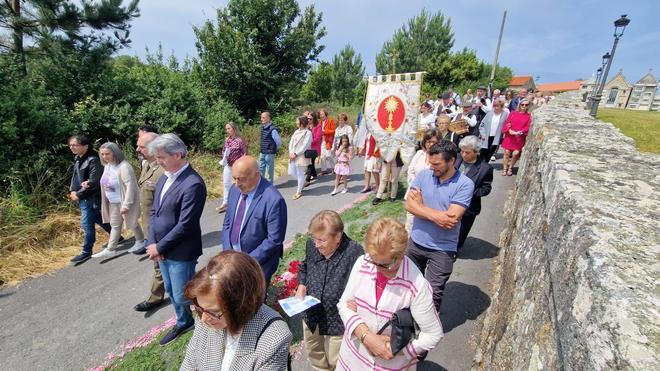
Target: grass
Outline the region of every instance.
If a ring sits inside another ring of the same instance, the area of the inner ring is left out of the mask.
[[[618,128],[626,135],[634,139],[639,150],[643,152],[650,152],[660,154],[660,112],[642,111],[638,111],[625,109],[599,109],[598,114],[598,118],[604,121],[610,122]]]
[[[156,340],[144,347],[135,349],[105,368],[107,370],[177,370],[184,357],[187,345],[192,333],[188,333],[168,347],[160,347],[156,341],[164,334],[159,335]],[[384,217],[391,217],[403,221],[405,217],[405,210],[402,198],[406,188],[404,184],[400,184],[398,198],[395,202],[386,201],[377,206],[371,206],[372,196],[342,213],[342,219],[345,225],[346,233],[354,240],[362,242],[368,225],[376,219]],[[297,234],[290,248],[285,253],[275,274],[281,275],[287,268],[290,261],[304,259],[307,236],[303,234]],[[302,339],[302,335],[295,330],[301,326],[290,326],[294,334],[292,348],[297,348],[296,344]]]

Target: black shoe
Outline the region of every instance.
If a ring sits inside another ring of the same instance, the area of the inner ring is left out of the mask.
[[[365,188],[359,192],[362,193],[362,194],[371,192],[371,188]]]
[[[172,342],[184,333],[194,328],[194,321],[189,325],[180,329],[176,325],[160,340],[159,345],[164,346]]]
[[[396,200],[396,198],[390,198],[390,202],[395,202]]]
[[[373,206],[380,204],[383,200],[377,197],[372,201],[372,205],[375,205]]]
[[[150,302],[144,301],[134,306],[133,310],[140,312],[146,312],[154,309],[160,307],[163,303],[164,301],[160,300],[162,301],[156,302]]]
[[[92,255],[93,254],[84,252],[74,257],[70,260],[70,262],[75,263],[80,263],[85,261],[91,258]]]

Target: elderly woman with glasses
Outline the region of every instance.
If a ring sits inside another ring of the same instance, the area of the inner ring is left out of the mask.
[[[431,286],[417,267],[405,254],[408,235],[403,225],[393,219],[384,218],[375,221],[368,227],[365,237],[365,254],[357,260],[351,272],[347,286],[338,304],[339,312],[346,328],[337,365],[337,370],[381,369],[390,370],[407,370],[414,366],[420,357],[436,346],[443,335],[442,327],[433,302]],[[377,334],[387,323],[395,312],[405,308],[410,309],[412,316],[419,327],[418,336],[397,353],[393,355],[390,340],[391,326],[386,328],[382,334]]]
[[[202,370],[270,370],[275,371],[286,370],[289,357],[289,347],[292,335],[287,325],[275,311],[263,304],[266,289],[264,276],[260,267],[256,260],[244,253],[227,249],[211,259],[206,268],[200,270],[186,286],[184,294],[193,304],[197,315],[193,336],[188,344],[186,354],[180,369],[185,371]]]
[[[100,181],[101,189],[101,214],[104,223],[109,223],[111,227],[109,240],[106,248],[97,254],[92,255],[93,258],[108,258],[121,253],[117,248],[121,237],[122,224],[133,231],[135,238],[135,244],[129,249],[130,253],[144,248],[145,242],[145,236],[138,222],[140,217],[140,203],[138,182],[132,167],[125,159],[123,153],[117,144],[112,142],[107,142],[100,146],[99,155],[104,168]],[[87,188],[89,183],[83,182],[83,188]]]
[[[530,101],[527,99],[522,99],[519,104],[517,111],[512,111],[508,116],[503,126],[502,131],[505,135],[501,145],[504,149],[503,166],[502,176],[512,176],[512,170],[519,158],[525,143],[526,139],[531,123],[531,116],[529,112]]]
[[[303,325],[304,347],[312,367],[316,370],[335,370],[339,351],[345,328],[338,311],[337,304],[346,286],[350,272],[355,262],[364,252],[362,246],[350,239],[344,232],[344,225],[338,213],[325,209],[312,218],[308,228],[310,236],[306,245],[306,256],[299,268],[298,278],[300,283],[297,289],[296,296],[301,299],[306,295],[310,295],[320,299],[321,303],[307,310],[303,315]]]

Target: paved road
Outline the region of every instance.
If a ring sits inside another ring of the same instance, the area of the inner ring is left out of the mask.
[[[430,352],[425,362],[419,363],[418,371],[470,370],[475,352],[474,343],[470,338],[477,330],[479,316],[484,314],[490,303],[491,292],[489,283],[491,278],[495,259],[499,251],[499,236],[504,226],[502,215],[503,206],[514,183],[515,177],[501,177],[501,159],[493,163],[494,173],[493,189],[490,195],[482,199],[482,212],[477,218],[469,236],[454,266],[454,271],[447,285],[440,315],[445,334],[437,348]],[[305,360],[296,362],[294,369],[303,370],[312,370]]]
[[[139,336],[173,316],[173,310],[168,306],[147,315],[133,311],[131,307],[145,298],[152,273],[152,262],[127,254],[102,262],[91,260],[79,266],[68,267],[51,275],[27,280],[18,287],[0,289],[0,370],[27,370],[42,369],[63,370],[80,369],[101,364],[107,353],[117,349],[121,343]],[[441,316],[447,333],[438,350],[429,356],[428,369],[436,369],[461,370],[469,367],[473,353],[467,345],[469,336],[475,327],[475,319],[487,308],[490,301],[486,288],[492,269],[492,261],[497,252],[497,239],[502,226],[500,214],[507,192],[513,180],[496,175],[493,193],[484,200],[484,210],[473,227],[473,238],[466,243],[466,255],[460,257],[448,288]],[[288,177],[276,179],[276,185],[287,200],[289,224],[287,230],[287,241],[298,233],[304,232],[311,217],[320,209],[337,209],[357,198],[362,185],[362,175],[352,175],[350,193],[329,197],[333,180],[329,175],[310,187],[298,201],[291,200],[296,182]],[[213,210],[218,203],[212,202],[206,205],[202,219],[204,254],[199,261],[198,268],[203,267],[210,258],[219,252],[221,217]]]

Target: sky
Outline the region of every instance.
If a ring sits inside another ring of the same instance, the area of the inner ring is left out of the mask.
[[[298,0],[301,8],[314,4],[316,11],[322,13],[327,35],[319,42],[326,47],[319,59],[328,60],[348,43],[360,53],[368,74],[375,74],[375,57],[392,34],[425,8],[432,13],[440,11],[450,19],[455,38],[453,50],[460,50],[466,47],[476,51],[478,57],[489,63],[493,62],[503,11],[508,10],[498,64],[511,67],[515,75],[533,75],[537,83],[559,82],[590,78],[601,64],[601,56],[612,49],[614,27],[613,22],[625,13],[631,21],[618,44],[608,80],[621,68],[629,82],[633,83],[642,78],[652,67],[655,78],[660,78],[660,27],[657,22],[657,16],[660,12],[660,0],[630,0],[626,1],[600,0],[493,0],[489,1],[467,0],[378,0]],[[132,46],[119,53],[144,57],[146,48],[155,50],[160,43],[166,56],[172,54],[181,59],[196,56],[195,39],[192,27],[201,25],[207,19],[215,21],[217,9],[225,6],[227,1],[196,0],[178,1],[140,0],[141,16],[134,21],[131,32]]]

